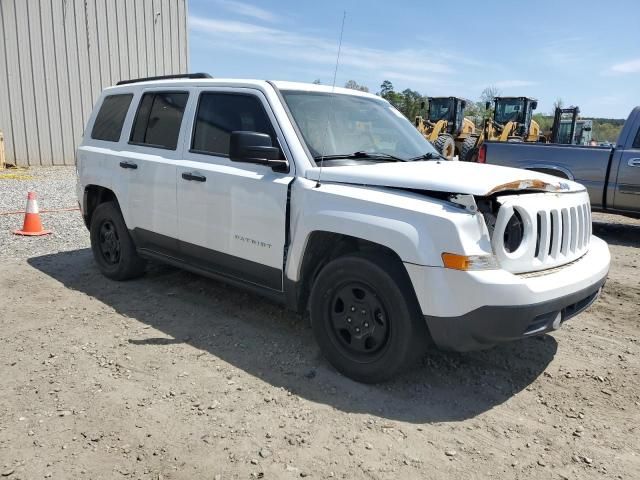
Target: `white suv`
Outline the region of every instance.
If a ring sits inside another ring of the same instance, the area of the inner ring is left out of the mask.
[[[78,196],[97,264],[106,277],[122,281],[143,274],[146,259],[158,260],[258,292],[301,312],[309,310],[313,330],[324,355],[341,373],[363,382],[377,382],[392,376],[420,354],[430,341],[439,347],[464,351],[548,332],[587,307],[596,298],[606,279],[610,258],[606,243],[591,234],[590,202],[583,185],[529,171],[480,164],[444,161],[404,116],[382,98],[357,91],[309,84],[255,80],[212,79],[204,73],[184,76],[127,81],[105,90],[99,99],[78,150]]]

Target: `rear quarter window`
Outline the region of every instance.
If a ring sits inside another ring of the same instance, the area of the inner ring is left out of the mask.
[[[121,135],[122,129],[133,95],[131,94],[119,94],[106,96],[103,101],[93,126],[91,134],[92,139],[115,142],[119,141]]]

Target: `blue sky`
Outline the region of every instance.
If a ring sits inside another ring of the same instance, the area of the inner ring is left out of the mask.
[[[551,112],[554,99],[561,97],[566,105],[579,105],[584,116],[625,118],[633,106],[640,104],[640,5],[637,0],[604,2],[591,0],[536,0],[529,5],[525,2],[508,2],[518,8],[510,11],[504,1],[475,1],[442,2],[397,0],[393,2],[334,0],[313,1],[189,0],[190,71],[206,71],[217,77],[240,77],[311,82],[317,78],[327,85],[332,83],[342,14],[347,11],[341,58],[336,84],[342,86],[350,78],[376,92],[384,79],[392,81],[396,90],[411,88],[429,96],[454,95],[477,99],[484,88],[490,85],[498,87],[504,95],[532,96],[540,99],[538,112]]]

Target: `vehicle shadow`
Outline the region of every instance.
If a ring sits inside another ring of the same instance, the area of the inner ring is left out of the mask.
[[[640,225],[636,225],[624,223],[607,222],[593,220],[593,233],[610,244],[622,246],[640,247]]]
[[[253,294],[167,266],[152,264],[143,278],[127,282],[112,282],[98,272],[88,248],[31,258],[29,264],[70,288],[91,296],[122,314],[159,330],[171,338],[159,338],[151,332],[148,338],[132,336],[128,341],[135,348],[145,349],[183,342],[214,356],[276,387],[282,387],[303,398],[347,412],[372,414],[391,420],[401,420],[415,423],[457,421],[473,417],[502,403],[532,383],[545,369],[556,353],[557,343],[553,337],[546,335],[509,344],[485,351],[462,354],[432,351],[423,358],[420,366],[390,382],[378,385],[361,385],[338,374],[321,356],[306,320]]]

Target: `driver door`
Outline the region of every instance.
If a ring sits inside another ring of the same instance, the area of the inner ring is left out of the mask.
[[[177,162],[178,239],[181,256],[188,262],[212,272],[279,291],[283,289],[283,259],[286,236],[286,227],[288,186],[293,179],[293,162],[290,162],[291,173],[277,173],[267,166],[231,161],[228,156],[231,131],[254,131],[270,134],[274,145],[285,144],[278,139],[282,137],[266,99],[260,91],[251,89],[208,88],[200,90],[194,111],[191,132],[184,150],[183,160]]]

